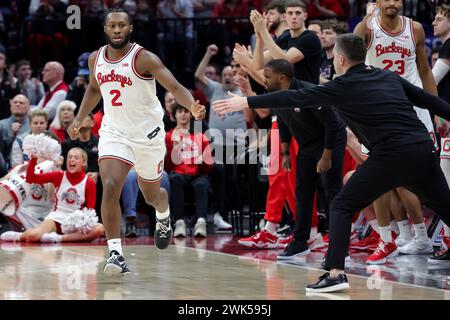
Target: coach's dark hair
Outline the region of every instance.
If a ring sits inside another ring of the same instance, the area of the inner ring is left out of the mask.
[[[366,45],[363,39],[356,35],[351,33],[347,33],[338,36],[336,40],[336,45],[335,43],[336,50],[343,54],[346,58],[352,62],[364,62],[366,57],[367,49]]]
[[[302,11],[306,11],[307,7],[305,3],[303,1],[299,0],[286,0],[285,3],[285,10],[290,7],[300,7],[304,10]]]
[[[114,13],[123,13],[127,14],[128,20],[130,25],[134,24],[133,23],[131,14],[126,10],[122,8],[116,7],[115,8],[111,8],[106,11],[103,17],[103,21],[104,25],[106,23],[106,19],[109,14]]]
[[[292,80],[294,77],[294,70],[293,65],[286,60],[284,59],[275,59],[268,62],[265,66],[266,68],[270,68],[274,73],[285,75],[288,79]]]
[[[273,0],[269,2],[265,9],[265,13],[266,12],[270,10],[276,9],[280,14],[284,14],[285,12],[285,0]]]

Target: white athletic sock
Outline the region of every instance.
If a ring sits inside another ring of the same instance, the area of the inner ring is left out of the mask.
[[[272,223],[274,222],[267,221],[265,225],[265,230],[272,234],[272,235],[276,235],[277,227],[278,229],[278,224]]]
[[[389,225],[385,227],[379,227],[380,233],[380,237],[383,241],[385,243],[391,243],[392,241],[392,230],[391,225]]]
[[[414,231],[415,233],[415,237],[421,239],[428,239],[427,231],[424,223],[419,223],[421,224],[413,224]]]
[[[62,242],[62,235],[57,234],[56,232],[51,232],[53,233],[44,233],[41,237],[40,242],[47,243],[57,243]]]
[[[166,210],[167,211],[161,212],[160,212],[157,210],[155,210],[156,214],[156,218],[159,220],[162,220],[168,217],[169,217],[170,213],[169,205]]]
[[[370,226],[371,226],[373,230],[379,234],[379,232],[380,234],[379,225],[376,219],[375,219],[368,221],[368,222]]]
[[[444,222],[444,235],[446,236],[450,236],[450,230],[449,226],[447,226]]]
[[[107,241],[109,249],[110,252],[114,250],[118,252],[121,255],[123,255],[122,251],[121,240],[120,238],[116,239],[111,239]]]
[[[400,237],[403,239],[408,240],[412,238],[411,230],[409,222],[406,218],[405,220],[404,220],[397,222],[398,227],[400,232]]]

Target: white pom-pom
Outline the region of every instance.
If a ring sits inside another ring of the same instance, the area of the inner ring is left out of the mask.
[[[58,159],[61,153],[61,147],[59,143],[55,140],[43,134],[33,135],[35,134],[31,134],[26,136],[23,142],[23,148],[24,154],[31,158],[33,156],[45,159],[54,161]]]
[[[83,208],[82,210],[77,210],[67,216],[64,223],[62,224],[61,229],[64,234],[78,232],[85,234],[92,230],[98,223],[98,218],[96,213],[94,209]]]

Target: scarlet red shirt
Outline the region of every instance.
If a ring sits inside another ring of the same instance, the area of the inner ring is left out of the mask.
[[[334,12],[338,16],[342,16],[344,15],[344,11],[340,3],[340,1],[336,0],[319,0],[319,4],[323,7]],[[317,17],[322,17],[324,16],[316,7],[313,2],[311,0],[307,8],[308,18]]]
[[[202,133],[188,133],[180,134],[179,142],[173,141],[179,139],[176,137],[172,138],[176,128],[175,128],[166,133],[166,144],[167,150],[165,162],[165,167],[168,172],[172,171],[179,174],[188,175],[197,175],[206,174],[210,172],[214,163],[208,138]]]
[[[37,162],[37,158],[32,158],[29,162],[27,170],[26,178],[26,182],[31,183],[37,183],[42,184],[47,183],[51,183],[56,187],[55,197],[64,175],[64,171],[53,171],[48,173],[36,174],[35,171],[35,167]],[[89,176],[87,179],[85,193],[85,207],[91,209],[95,209],[96,195],[96,185],[94,181]],[[84,180],[86,174],[84,172],[70,173],[66,171],[66,176],[69,181],[72,185],[76,185]]]

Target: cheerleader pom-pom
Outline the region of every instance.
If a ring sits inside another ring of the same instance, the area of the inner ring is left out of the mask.
[[[85,208],[81,210],[77,210],[71,214],[67,217],[65,222],[61,227],[63,234],[78,232],[85,234],[92,230],[98,223],[98,218],[96,213],[94,209]]]
[[[25,138],[23,142],[23,146],[24,154],[31,158],[33,156],[41,158],[48,160],[52,160],[54,161],[58,159],[61,153],[61,147],[59,143],[55,140],[43,134],[34,135],[30,134]]]

